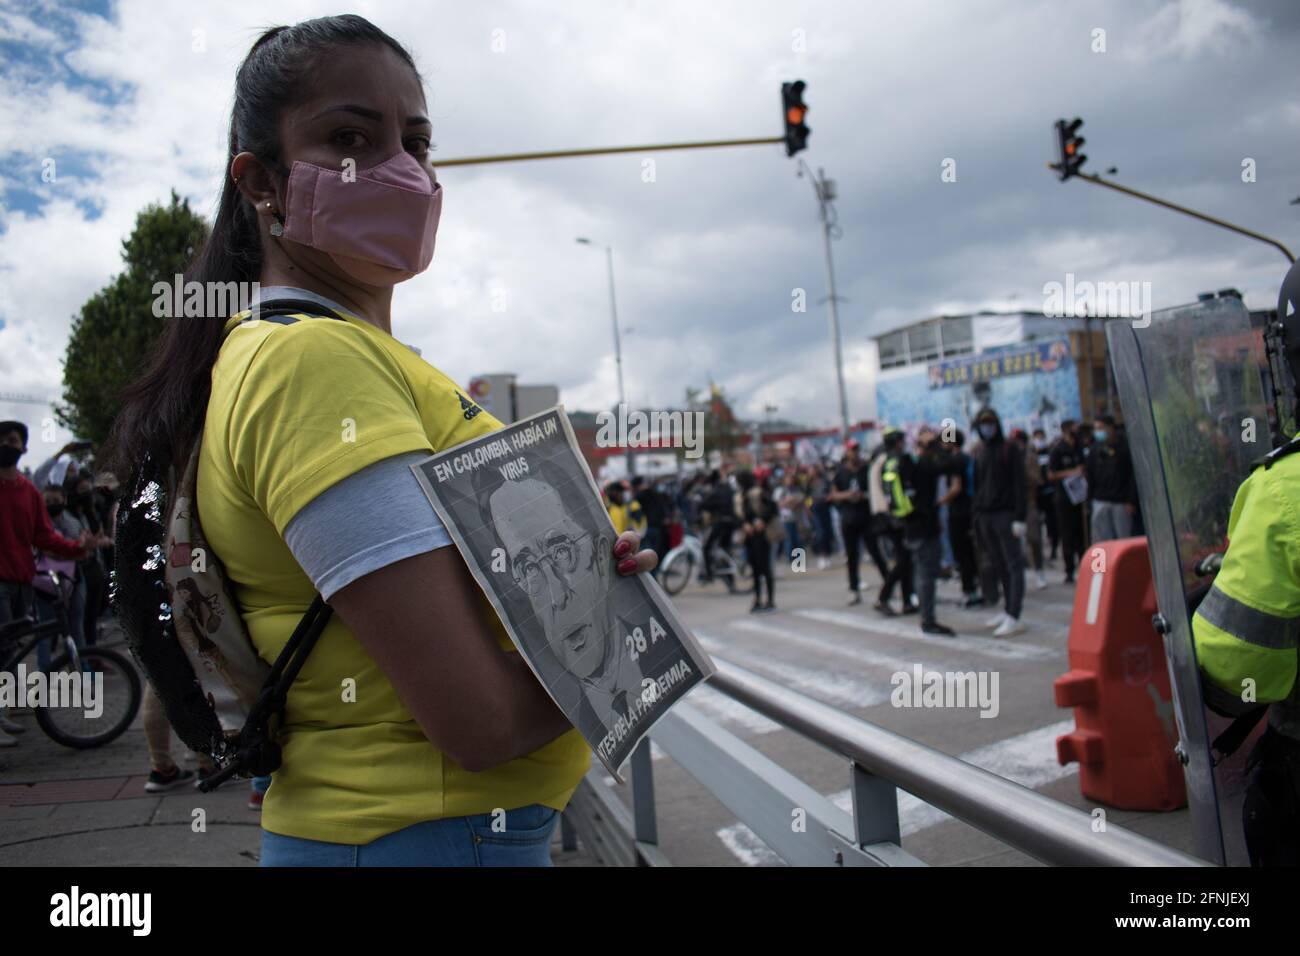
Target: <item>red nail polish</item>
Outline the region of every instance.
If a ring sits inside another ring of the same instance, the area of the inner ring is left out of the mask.
[[[616,557],[623,557],[627,555],[631,552],[632,545],[629,541],[623,540],[618,543],[613,550]]]
[[[620,573],[627,574],[636,570],[636,560],[633,558],[626,558],[618,563],[617,568]]]

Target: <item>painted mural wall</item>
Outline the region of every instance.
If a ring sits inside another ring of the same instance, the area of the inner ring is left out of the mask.
[[[882,375],[876,386],[878,420],[881,428],[899,427],[912,437],[923,424],[939,428],[947,418],[969,434],[971,418],[984,407],[991,406],[1003,420],[1005,430],[1042,428],[1053,437],[1063,419],[1080,419],[1081,409],[1076,366],[1071,357],[1068,339],[1061,337],[993,349]]]

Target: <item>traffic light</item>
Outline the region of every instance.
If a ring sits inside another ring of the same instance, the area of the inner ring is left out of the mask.
[[[1055,125],[1058,141],[1058,163],[1052,166],[1058,171],[1058,178],[1063,182],[1078,174],[1087,157],[1080,151],[1086,139],[1076,134],[1083,122],[1080,118],[1076,118],[1067,124],[1065,120],[1057,120]]]
[[[807,147],[807,138],[811,131],[804,122],[808,108],[803,102],[803,94],[806,84],[801,80],[781,84],[784,116],[784,131],[787,155],[791,156]]]

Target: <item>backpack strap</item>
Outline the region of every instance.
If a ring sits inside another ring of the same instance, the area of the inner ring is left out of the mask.
[[[282,762],[282,751],[271,730],[271,719],[281,719],[286,705],[288,692],[332,616],[332,609],[318,593],[277,658],[259,696],[240,733],[235,757],[222,769],[199,784],[201,792],[210,792],[235,774],[246,773],[252,776],[265,776],[278,769]]]
[[[289,690],[332,616],[332,609],[318,592],[279,654],[240,732],[234,757],[228,764],[199,784],[200,792],[209,792],[237,774],[265,776],[278,769],[282,762],[282,751],[271,729],[272,721],[281,724]],[[315,302],[295,299],[274,299],[259,303],[244,322],[269,321],[284,325],[295,324],[302,315],[346,321],[340,315]]]
[[[262,301],[253,306],[248,317],[244,322],[249,323],[256,321],[269,321],[284,325],[293,324],[299,320],[295,316],[304,314],[309,316],[346,321],[344,318],[321,304],[307,300],[288,298],[278,298]]]

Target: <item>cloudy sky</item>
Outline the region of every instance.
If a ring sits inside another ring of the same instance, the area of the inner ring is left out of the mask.
[[[1118,180],[1300,244],[1300,98],[1294,61],[1300,6],[1290,0],[1126,0],[1064,4],[1053,0],[815,3],[573,0],[464,3],[360,2],[345,9],[277,0],[186,5],[140,0],[74,3],[0,2],[0,391],[57,397],[67,333],[77,308],[121,268],[120,245],[140,209],[176,190],[207,216],[216,206],[236,66],[264,27],[342,11],[364,14],[411,49],[426,80],[438,158],[561,148],[779,135],[781,80],[804,78],[812,133],[805,159],[838,181],[841,236],[834,244],[851,418],[873,414],[868,337],[922,317],[982,308],[1041,308],[1046,281],[1150,281],[1156,308],[1191,301],[1199,291],[1237,285],[1253,308],[1273,305],[1286,264],[1275,250],[1078,181],[1061,185],[1050,171],[1053,119],[1083,116],[1090,170],[1118,166]],[[511,370],[525,383],[557,383],[569,408],[609,407],[616,391],[603,255],[573,241],[584,235],[613,245],[629,401],[658,408],[680,403],[686,386],[721,383],[750,417],[775,404],[779,417],[825,426],[837,420],[819,224],[812,188],[780,145],[453,168],[440,172],[446,193],[434,265],[396,291],[393,331],[454,378]],[[46,408],[0,402],[0,416],[45,417]],[[807,289],[808,312],[791,311],[794,289]],[[956,160],[956,182],[941,181],[944,159]],[[1254,159],[1255,182],[1242,182],[1244,159]],[[56,182],[41,181],[47,159],[55,160]]]

